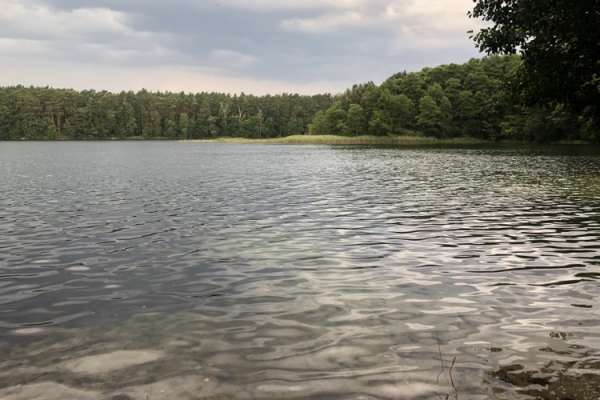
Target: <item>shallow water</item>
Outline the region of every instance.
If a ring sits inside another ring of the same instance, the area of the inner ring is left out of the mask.
[[[483,399],[491,398],[598,399],[600,392],[600,158],[596,149],[405,149],[121,142],[117,143],[0,143],[0,398],[163,399],[295,398],[370,399],[438,398]]]

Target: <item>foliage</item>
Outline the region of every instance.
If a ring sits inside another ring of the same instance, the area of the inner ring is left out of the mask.
[[[229,95],[217,93],[205,93],[193,94],[177,93],[125,92],[114,94],[109,92],[83,91],[16,86],[0,88],[0,140],[11,140],[32,139],[41,140],[70,139],[85,140],[122,139],[136,137],[151,139],[167,138],[178,139],[194,139],[227,136],[262,137],[275,137],[306,132],[315,114],[333,104],[333,97],[329,95],[301,96],[294,94],[284,94],[275,96]]]
[[[474,0],[475,6],[470,16],[486,21],[486,26],[473,36],[481,51],[491,54],[508,54],[521,53],[523,61],[523,68],[518,84],[521,91],[530,104],[541,106],[563,104],[586,117],[584,124],[600,124],[600,0],[508,0]]]
[[[512,90],[516,82],[520,77],[521,57],[514,56],[493,56],[473,60],[461,65],[454,64],[424,69],[420,72],[396,74],[379,86],[371,82],[354,86],[336,99],[335,103],[328,110],[318,113],[311,125],[311,134],[332,134],[356,136],[366,133],[379,136],[401,135],[415,130],[436,138],[449,138],[467,135],[482,139],[508,140],[545,141],[568,139],[600,140],[598,130],[584,114],[572,113],[561,103],[530,106]]]

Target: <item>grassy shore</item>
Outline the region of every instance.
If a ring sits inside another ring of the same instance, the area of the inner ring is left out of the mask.
[[[324,145],[389,145],[406,146],[429,145],[469,145],[484,144],[489,142],[478,139],[468,137],[464,137],[448,139],[438,139],[429,137],[417,136],[358,136],[352,137],[329,135],[294,135],[285,137],[261,139],[235,138],[218,138],[207,140],[189,140],[184,142],[203,142],[233,144],[265,144]]]

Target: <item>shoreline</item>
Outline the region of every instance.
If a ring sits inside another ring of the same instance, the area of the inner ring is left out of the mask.
[[[50,139],[42,140],[38,139],[6,140],[0,140],[0,142],[12,143],[29,142],[55,142],[59,143],[68,142],[173,142],[188,144],[208,143],[217,144],[248,144],[271,145],[305,145],[360,146],[474,146],[499,147],[512,146],[537,147],[556,146],[574,147],[591,146],[595,147],[600,145],[596,143],[577,140],[565,140],[542,143],[516,140],[512,141],[506,140],[496,141],[465,136],[450,138],[439,138],[416,135],[382,136],[365,135],[357,136],[325,135],[312,135],[306,134],[267,138],[222,137],[195,139],[184,139],[159,137],[151,138],[136,137],[95,139]]]
[[[443,139],[439,139],[430,137],[416,136],[348,136],[326,135],[294,135],[290,136],[275,138],[264,138],[258,139],[238,137],[223,137],[211,139],[201,139],[179,140],[183,143],[209,143],[232,144],[261,144],[284,145],[354,145],[358,146],[373,145],[418,146],[416,145],[479,145],[492,144],[493,142],[469,137],[462,137]]]
[[[493,141],[466,136],[451,138],[438,138],[414,135],[392,136],[371,136],[367,135],[359,136],[317,135],[293,135],[275,138],[222,137],[206,139],[183,139],[178,141],[182,143],[206,143],[229,144],[253,144],[286,145],[324,145],[377,146],[487,146],[495,147],[516,146],[536,147],[541,146],[597,146],[593,143],[581,141],[560,141],[544,143],[521,141]]]

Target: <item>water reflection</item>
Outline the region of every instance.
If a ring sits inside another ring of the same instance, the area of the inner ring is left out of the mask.
[[[428,149],[365,149],[314,147],[203,145],[168,143],[11,143],[0,146],[0,185],[7,195],[0,197],[0,354],[0,398],[76,398],[152,399],[193,398],[443,398],[454,395],[452,380],[461,399],[508,398],[564,398],[574,382],[582,379],[590,384],[567,398],[596,400],[600,341],[598,302],[600,223],[599,212],[600,157],[589,154],[568,155],[559,151]]]

